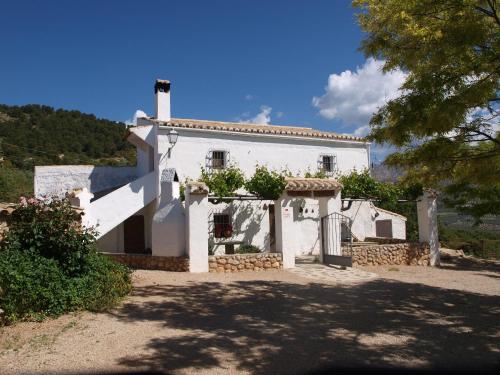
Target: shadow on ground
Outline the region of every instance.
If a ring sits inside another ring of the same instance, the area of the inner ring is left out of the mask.
[[[128,303],[114,314],[121,319],[133,321],[154,321],[179,331],[177,335],[152,339],[147,346],[148,354],[139,356],[129,355],[121,358],[120,363],[131,368],[146,368],[168,372],[188,368],[204,370],[217,367],[223,369],[228,360],[233,368],[259,374],[300,373],[327,367],[361,366],[448,368],[494,365],[499,363],[500,298],[387,280],[380,279],[355,286],[337,286],[311,283],[306,284],[272,281],[239,281],[228,284],[213,282],[193,282],[183,286],[157,285],[138,288],[133,295],[142,297]]]

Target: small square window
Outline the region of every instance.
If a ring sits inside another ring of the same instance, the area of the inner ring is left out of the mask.
[[[214,214],[213,216],[214,228],[214,237],[217,238],[227,238],[232,236],[233,229],[232,227],[230,215],[226,214]]]
[[[323,170],[326,172],[333,172],[333,157],[331,156],[324,155],[323,157],[322,155],[322,160]]]
[[[224,169],[226,166],[226,152],[224,151],[212,151],[212,163],[211,167],[214,169]]]
[[[337,162],[336,155],[330,154],[324,154],[319,156],[318,163],[318,169],[323,172],[328,176],[332,176],[337,170]]]

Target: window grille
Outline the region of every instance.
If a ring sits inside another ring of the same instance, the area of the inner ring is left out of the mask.
[[[334,174],[337,170],[337,160],[336,155],[328,155],[324,154],[326,155],[320,155],[320,157],[318,163],[319,170],[324,172],[326,175],[330,176]]]
[[[214,226],[213,224],[214,236],[216,238],[227,238],[232,236],[233,229],[231,222],[231,218],[229,214],[219,214],[213,214],[213,220]]]
[[[224,169],[225,167],[225,152],[223,151],[213,151],[212,154],[212,168],[215,169]]]
[[[218,149],[220,150],[209,150],[209,151],[206,157],[205,164],[206,168],[211,171],[214,170],[218,170],[223,169],[227,167],[229,163],[229,151]]]

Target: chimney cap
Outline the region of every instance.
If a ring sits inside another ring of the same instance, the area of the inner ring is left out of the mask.
[[[166,92],[167,94],[170,90],[170,80],[156,79],[155,85],[154,87],[155,93],[162,92]]]

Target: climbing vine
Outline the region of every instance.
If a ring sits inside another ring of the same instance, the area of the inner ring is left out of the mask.
[[[242,171],[237,167],[232,165],[224,169],[209,171],[204,168],[201,168],[201,174],[200,181],[204,182],[212,193],[219,198],[233,196],[237,190],[243,187],[245,183],[245,179]]]
[[[274,200],[278,199],[286,187],[286,177],[284,172],[270,171],[264,166],[257,166],[253,176],[245,182],[245,187],[247,191],[260,197],[265,199]]]

